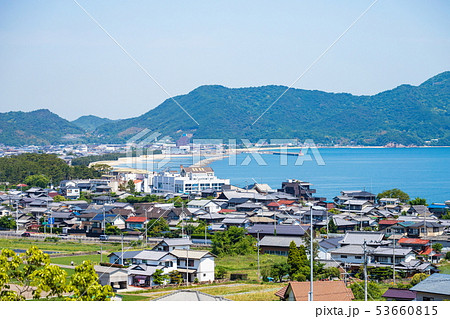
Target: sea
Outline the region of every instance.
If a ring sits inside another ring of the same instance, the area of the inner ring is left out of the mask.
[[[289,179],[295,179],[311,183],[316,191],[316,197],[326,197],[329,201],[343,190],[364,190],[377,194],[387,189],[398,188],[409,194],[411,198],[419,197],[426,199],[428,203],[442,203],[450,199],[450,147],[424,147],[422,148],[316,148],[304,149],[302,156],[250,153],[242,153],[230,158],[215,161],[209,164],[214,170],[217,177],[230,179],[231,184],[244,188],[256,182],[268,184],[273,189],[281,188],[281,183]],[[180,158],[174,157],[164,166],[157,169],[179,169],[179,165],[192,165],[193,159],[189,157]],[[149,163],[140,163],[138,168],[147,168]],[[291,154],[299,151],[289,149]]]

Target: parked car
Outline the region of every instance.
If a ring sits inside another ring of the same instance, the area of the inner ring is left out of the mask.
[[[99,236],[99,239],[102,240],[108,240],[109,238],[109,236],[107,235],[103,235],[103,234]]]
[[[31,234],[28,232],[24,232],[24,234],[23,232],[21,236],[24,237],[31,237]]]

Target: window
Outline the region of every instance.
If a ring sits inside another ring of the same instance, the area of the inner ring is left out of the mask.
[[[203,275],[205,278],[206,274],[206,273],[204,273]]]
[[[188,262],[188,267],[193,267],[194,265],[194,260],[190,259]]]
[[[425,297],[424,295],[423,300],[424,301],[434,301],[434,298],[432,297]]]
[[[347,255],[340,255],[340,258],[346,259],[347,257]]]
[[[355,256],[355,259],[362,259],[362,256]]]

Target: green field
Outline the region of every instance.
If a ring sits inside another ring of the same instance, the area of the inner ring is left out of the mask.
[[[257,254],[250,254],[252,255],[238,256],[227,256],[216,258],[215,263],[216,266],[222,266],[226,269],[228,278],[231,273],[242,273],[247,274],[249,280],[258,280],[258,271]],[[260,272],[265,268],[267,268],[276,263],[287,261],[287,257],[283,256],[265,254],[261,254],[260,257]]]
[[[446,274],[450,274],[450,262],[443,262],[439,268],[440,273]]]
[[[27,249],[32,246],[36,246],[41,250],[61,252],[83,252],[100,251],[101,247],[99,244],[83,243],[77,241],[73,241],[61,240],[57,242],[46,242],[42,240],[38,240],[27,238],[14,238],[10,239],[0,238],[0,249],[6,248],[11,249]],[[104,243],[102,246],[103,250],[110,251],[115,251],[120,250],[120,243]]]
[[[81,255],[77,256],[61,257],[54,257],[50,256],[51,258],[51,263],[63,265],[71,265],[72,260],[74,262],[74,266],[80,265],[84,260],[89,260],[93,262],[95,264],[99,264],[103,259],[103,262],[108,262],[108,258],[106,254],[102,254],[104,255],[102,257],[99,253],[94,255]]]

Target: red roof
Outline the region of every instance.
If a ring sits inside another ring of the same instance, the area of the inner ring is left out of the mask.
[[[146,217],[142,217],[134,216],[133,217],[129,217],[126,221],[127,222],[139,222],[137,223],[145,222],[147,220]]]
[[[222,209],[217,213],[227,213],[236,212],[236,210],[234,209]]]
[[[396,224],[400,222],[402,222],[402,220],[380,220],[379,223],[381,225],[392,225]]]
[[[400,244],[408,244],[421,245],[425,245],[429,244],[429,240],[426,240],[418,238],[402,238],[398,240],[399,245]]]
[[[430,255],[432,252],[432,247],[429,246],[427,247],[423,250],[420,253],[419,251],[419,255]]]
[[[279,207],[280,205],[280,204],[276,202],[272,202],[267,205],[269,207]]]
[[[293,200],[279,200],[278,203],[282,205],[291,205],[295,203],[295,201]]]

